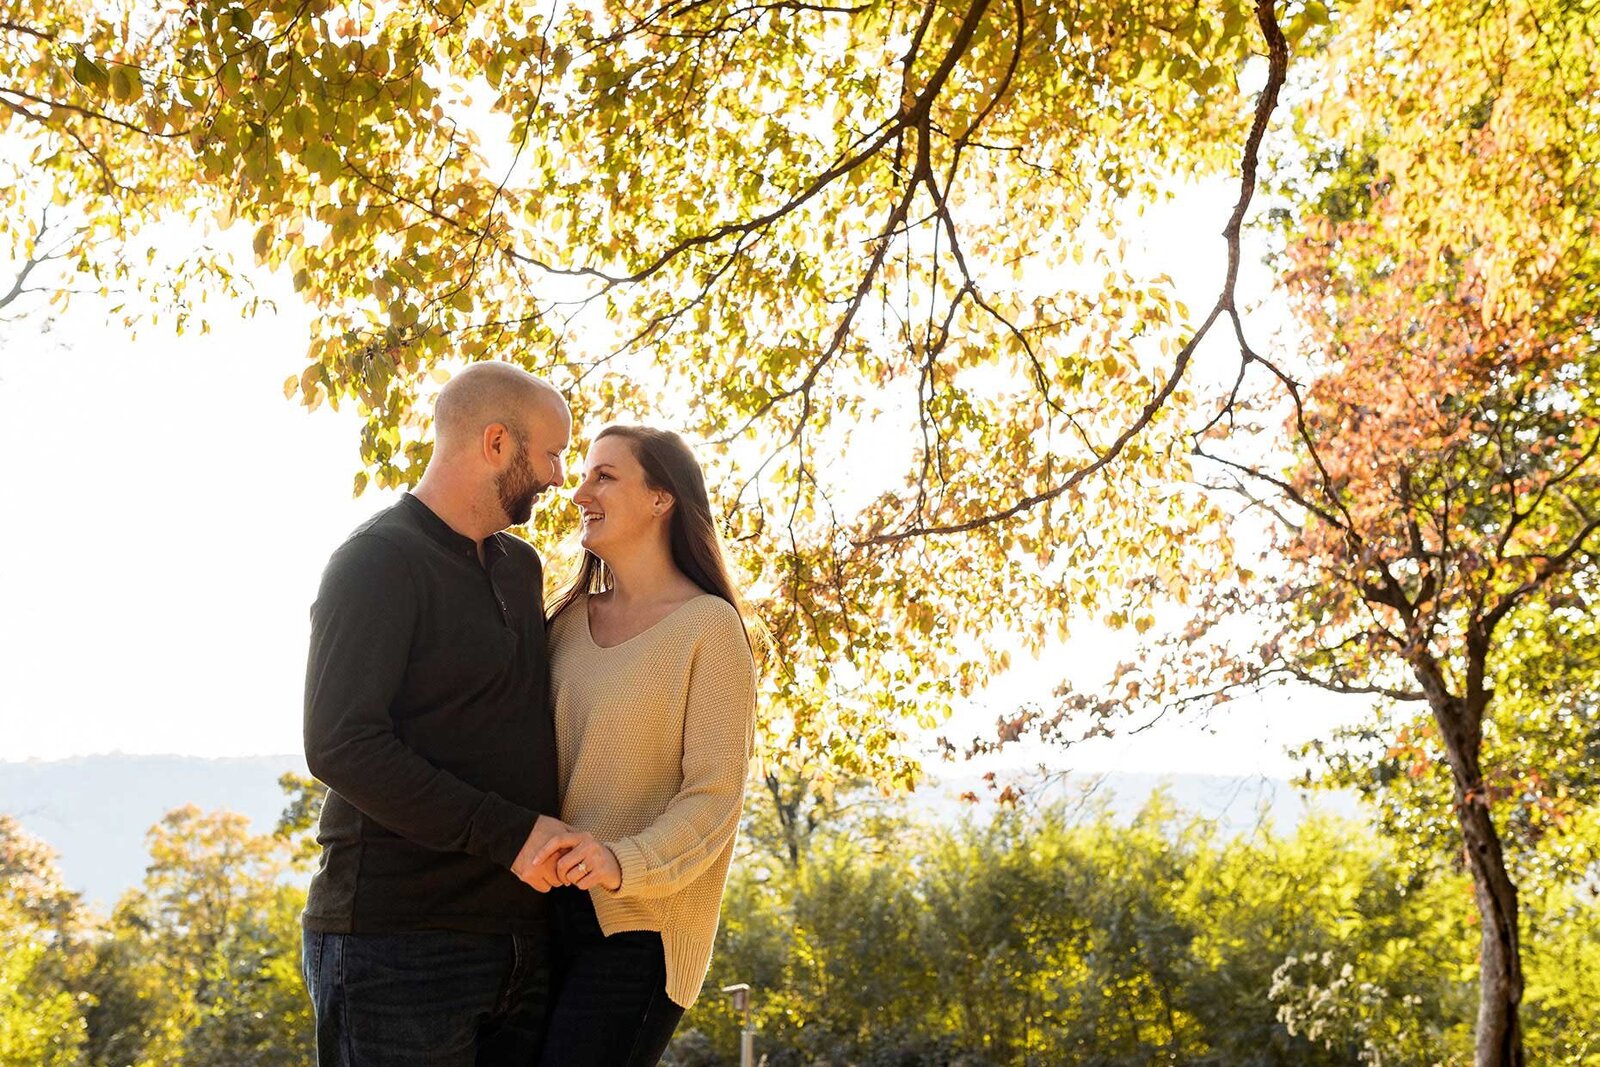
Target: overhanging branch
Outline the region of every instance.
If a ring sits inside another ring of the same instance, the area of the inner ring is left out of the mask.
[[[1256,15],[1268,45],[1268,76],[1258,101],[1242,157],[1240,195],[1222,234],[1227,248],[1228,264],[1224,284],[1209,314],[1179,352],[1160,389],[1116,439],[1092,461],[1076,469],[1052,487],[1023,498],[1006,507],[966,521],[942,524],[912,523],[896,531],[875,535],[856,543],[860,546],[892,544],[919,537],[954,535],[1002,523],[1065,494],[1112,463],[1134,439],[1146,430],[1179,385],[1199,345],[1222,314],[1235,315],[1237,278],[1241,260],[1240,239],[1242,225],[1255,192],[1261,145],[1287,77],[1288,45],[1278,25],[1272,0],[1257,0]]]

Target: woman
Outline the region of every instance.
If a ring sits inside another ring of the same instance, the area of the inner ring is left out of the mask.
[[[558,994],[541,1063],[547,1067],[640,1067],[656,1063],[705,978],[740,814],[753,734],[755,665],[736,595],[724,565],[700,467],[677,434],[643,427],[611,425],[595,437],[574,502],[582,511],[583,564],[575,580],[553,605],[550,633],[552,692],[564,818],[575,832],[551,839],[535,862],[555,857],[558,880],[573,888],[556,890]]]

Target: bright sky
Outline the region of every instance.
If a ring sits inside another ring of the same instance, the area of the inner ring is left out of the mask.
[[[323,409],[312,415],[283,399],[282,380],[304,367],[305,316],[280,280],[265,279],[282,310],[275,316],[217,321],[210,336],[175,337],[163,326],[132,336],[84,299],[47,335],[32,329],[0,333],[0,443],[8,468],[6,521],[0,524],[0,759],[51,759],[112,751],[213,756],[299,752],[301,684],[310,604],[324,560],[349,529],[394,498],[394,494],[349,495],[357,460],[355,418]],[[1076,769],[1285,775],[1293,770],[1284,746],[1326,734],[1333,722],[1361,715],[1361,706],[1319,694],[1278,690],[1206,723],[1175,721],[1138,734],[1074,747],[1069,753],[1017,752],[1017,760],[1047,759]],[[1153,211],[1145,232],[1160,235],[1161,260],[1192,309],[1210,307],[1222,269],[1221,230],[1233,192],[1220,186]],[[1025,661],[945,732],[969,736],[1024,700],[1045,700],[1064,674],[1113,656],[1106,638],[1089,634],[1037,661]]]

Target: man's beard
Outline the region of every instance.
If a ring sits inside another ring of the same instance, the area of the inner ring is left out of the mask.
[[[519,446],[516,458],[511,466],[497,476],[495,486],[499,503],[509,520],[509,525],[519,526],[528,522],[531,517],[534,499],[546,488],[546,484],[537,477],[523,450]]]

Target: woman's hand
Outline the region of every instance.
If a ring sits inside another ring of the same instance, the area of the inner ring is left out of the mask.
[[[592,834],[574,831],[557,835],[548,840],[532,863],[536,867],[552,855],[562,853],[556,863],[556,876],[560,883],[586,890],[598,887],[614,892],[621,887],[621,871],[617,858],[609,847],[595,839]]]

